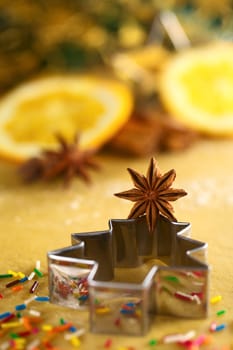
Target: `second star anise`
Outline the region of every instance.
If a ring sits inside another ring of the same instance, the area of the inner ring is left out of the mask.
[[[62,135],[58,134],[56,136],[59,146],[58,150],[44,150],[38,157],[34,157],[25,162],[20,168],[19,170],[22,177],[25,182],[31,182],[39,179],[46,180],[51,180],[57,177],[63,177],[65,185],[69,185],[73,177],[78,176],[86,182],[90,182],[90,178],[87,170],[88,168],[99,169],[99,166],[93,157],[95,150],[80,150],[78,146],[79,137],[76,135],[73,143],[68,143]]]
[[[146,214],[146,217],[149,231],[153,232],[155,228],[158,215],[161,214],[172,221],[177,221],[173,214],[174,210],[172,206],[169,202],[174,201],[188,194],[182,189],[173,189],[171,186],[175,179],[176,173],[174,169],[171,170],[162,175],[158,167],[155,159],[151,158],[146,176],[142,175],[130,168],[127,169],[131,176],[135,187],[129,190],[114,194],[118,197],[135,202],[135,203],[129,214],[128,218],[136,218]]]

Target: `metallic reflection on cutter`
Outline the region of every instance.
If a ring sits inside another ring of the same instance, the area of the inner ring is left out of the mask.
[[[177,317],[196,318],[205,318],[208,314],[208,302],[209,268],[206,262],[207,244],[193,239],[189,237],[191,224],[181,222],[171,222],[160,215],[154,233],[149,233],[147,226],[145,216],[136,219],[118,220],[109,220],[109,230],[96,232],[78,233],[72,234],[72,246],[65,248],[48,252],[50,302],[80,310],[89,310],[90,316],[90,330],[99,333],[109,333],[133,335],[142,335],[146,333],[155,315],[172,315]]]

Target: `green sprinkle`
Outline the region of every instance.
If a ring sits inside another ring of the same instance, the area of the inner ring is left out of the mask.
[[[34,268],[34,271],[38,277],[43,277],[43,273],[36,268]]]
[[[172,276],[168,275],[169,276],[164,276],[164,279],[168,281],[175,282],[179,282],[179,280],[176,276]]]
[[[151,339],[148,343],[149,346],[153,346],[158,344],[158,341],[155,339]]]
[[[60,320],[60,324],[63,325],[66,323],[64,319],[62,317]]]
[[[13,339],[15,339],[19,338],[19,335],[15,333],[10,333],[10,337]]]
[[[0,278],[8,278],[13,277],[13,274],[0,274]]]
[[[226,310],[218,310],[220,311],[216,312],[216,315],[219,316],[224,315],[226,312]]]

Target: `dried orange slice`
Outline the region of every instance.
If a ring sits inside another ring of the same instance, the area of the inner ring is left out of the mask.
[[[216,42],[205,46],[188,49],[176,54],[165,66],[161,77],[160,86],[160,95],[165,107],[166,107],[172,116],[186,125],[202,133],[217,136],[233,136],[233,43],[227,42]]]
[[[80,148],[83,149],[100,147],[118,131],[130,116],[133,104],[132,92],[121,82],[111,79],[110,80],[89,76],[81,75],[79,76],[57,76],[43,78],[30,82],[26,82],[9,93],[0,102],[0,156],[10,160],[21,162],[28,158],[36,155],[44,148],[52,148],[56,147],[56,141],[55,134],[60,133],[69,141],[73,140],[74,134],[79,132],[80,136]]]

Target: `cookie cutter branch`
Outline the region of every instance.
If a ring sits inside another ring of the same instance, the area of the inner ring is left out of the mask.
[[[208,314],[209,267],[206,262],[207,254],[207,244],[190,238],[191,224],[183,222],[171,222],[162,216],[160,216],[153,234],[148,231],[146,220],[144,216],[139,218],[122,220],[114,219],[109,221],[109,230],[102,231],[71,234],[72,246],[48,252],[49,284],[50,302],[79,310],[88,310],[90,317],[90,330],[96,333],[123,334],[136,336],[145,334],[148,330],[156,315],[166,315],[189,318],[205,318]]]

